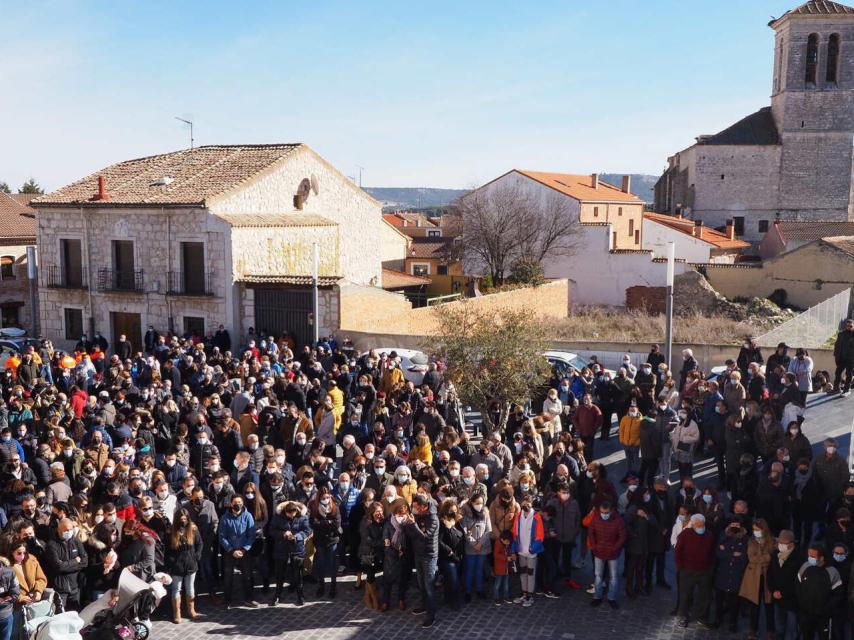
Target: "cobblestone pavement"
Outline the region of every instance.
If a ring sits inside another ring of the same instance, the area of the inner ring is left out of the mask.
[[[668,614],[675,604],[675,593],[658,589],[650,596],[629,600],[620,592],[620,609],[615,611],[604,605],[596,609],[589,606],[590,596],[583,591],[565,590],[556,601],[537,596],[533,607],[527,609],[517,605],[494,606],[491,601],[474,601],[457,612],[440,607],[435,626],[429,630],[420,629],[421,618],[394,609],[381,614],[364,606],[350,576],[340,583],[339,596],[334,600],[313,598],[314,585],[306,585],[307,602],[303,608],[295,608],[291,595],[283,604],[273,608],[265,605],[269,597],[257,592],[261,608],[213,609],[207,598],[199,597],[197,609],[206,616],[197,622],[175,625],[162,618],[170,614],[170,604],[164,600],[155,616],[152,640],[199,640],[219,636],[241,639],[280,637],[295,640],[369,638],[379,640],[424,637],[464,639],[481,638],[492,640],[527,638],[556,638],[570,640],[600,639],[612,634],[622,639],[685,640],[697,638],[737,638],[746,636],[746,620],[742,620],[739,635],[705,630],[693,623],[685,630]],[[841,455],[847,455],[854,400],[816,394],[810,398],[804,430],[818,450],[823,436],[834,435],[839,441]],[[597,444],[597,457],[608,459],[611,478],[620,478],[624,469],[624,459],[613,437],[608,443]],[[700,484],[714,476],[714,465],[699,463],[695,469]],[[584,569],[575,571],[574,576],[585,586],[593,579],[590,564]],[[409,606],[417,606],[417,592],[411,586]],[[669,581],[673,582],[671,566]]]

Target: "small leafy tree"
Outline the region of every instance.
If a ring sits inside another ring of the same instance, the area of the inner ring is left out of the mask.
[[[530,258],[526,257],[522,257],[512,266],[511,279],[518,284],[539,285],[545,282],[543,270],[541,263]]]
[[[441,317],[439,336],[427,349],[434,357],[443,359],[447,364],[446,379],[453,383],[461,402],[476,408],[482,415],[485,435],[496,431],[504,431],[512,403],[522,403],[544,382],[549,371],[548,363],[542,354],[548,347],[546,328],[531,311],[503,309],[496,312],[480,310],[468,302],[437,307],[435,312]]]
[[[9,186],[6,182],[2,181],[0,181],[0,192],[10,194],[11,190]]]
[[[31,177],[19,188],[18,193],[23,194],[43,194],[44,190],[40,186],[35,180],[35,179]]]

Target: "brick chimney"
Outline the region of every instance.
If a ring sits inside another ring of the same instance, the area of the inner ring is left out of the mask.
[[[598,189],[599,181],[599,177],[598,173],[592,173],[591,176],[591,185],[593,189]]]
[[[729,240],[735,240],[735,230],[733,220],[729,219],[726,222],[725,234]]]
[[[621,187],[622,192],[627,193],[631,192],[631,175],[624,175],[622,179],[622,189]]]
[[[701,220],[697,220],[694,222],[694,226],[692,230],[692,235],[695,237],[700,238],[702,235],[703,222]]]
[[[105,177],[101,174],[98,178],[98,191],[96,195],[92,198],[95,201],[105,201],[110,199],[110,195],[106,191]]]

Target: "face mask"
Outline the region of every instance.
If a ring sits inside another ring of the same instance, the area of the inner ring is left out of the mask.
[[[609,520],[610,516],[611,516],[610,512],[606,513],[600,513],[600,515],[601,519],[606,521]]]
[[[585,473],[586,477],[590,479],[594,478],[593,477],[593,473],[589,470],[588,469]]]
[[[695,531],[698,535],[703,535],[705,532],[706,531],[705,527],[698,527],[700,528],[696,528]]]
[[[472,504],[472,508],[477,512],[481,512],[483,508],[483,504]]]
[[[154,515],[154,511],[152,508],[142,509],[142,514],[146,517],[150,517]]]
[[[232,506],[231,510],[235,515],[240,514],[243,509],[243,505],[238,505],[236,506]]]
[[[457,478],[459,475],[459,470],[457,469],[450,469],[449,472],[449,476],[452,478]]]
[[[283,456],[277,456],[276,459],[277,464],[281,466],[284,465],[285,461],[285,457]]]
[[[373,452],[371,452],[365,454],[366,459],[369,461],[373,459],[375,455]]]
[[[165,500],[168,498],[169,494],[168,490],[166,491],[161,491],[157,493],[158,498],[161,500]]]
[[[632,493],[637,490],[638,486],[637,484],[631,484],[629,485],[628,486],[628,492]]]
[[[383,475],[385,472],[385,467],[374,467],[374,471],[376,475]]]
[[[67,530],[62,533],[62,538],[67,541],[71,539],[72,538],[74,534],[73,530]]]
[[[651,500],[651,495],[647,494],[643,496],[643,502],[645,503],[649,503]]]
[[[395,516],[396,521],[401,525],[405,523],[407,518],[405,515],[398,515],[400,516]]]
[[[738,421],[740,422],[735,422],[734,425],[737,428],[741,428],[742,426],[742,422]]]
[[[834,552],[833,557],[835,561],[840,563],[845,561],[847,557],[847,554],[841,554],[835,553]]]
[[[468,486],[472,486],[474,483],[474,478],[470,477],[464,477],[463,480],[464,484]]]
[[[168,468],[172,468],[175,466],[176,462],[176,460],[166,460],[166,465]]]
[[[330,500],[328,497],[324,497],[326,498],[323,498],[319,501],[321,505],[326,506],[328,506],[330,502]]]
[[[396,499],[396,496],[390,495],[391,496],[386,496],[386,499],[389,504],[393,503]]]
[[[531,506],[527,504],[523,504],[521,508],[526,513],[530,512],[531,508]]]
[[[530,485],[529,483],[524,482],[519,485],[521,490],[526,491],[529,489]]]
[[[711,504],[713,500],[713,496],[712,495],[704,494],[702,498],[705,503],[707,504]]]
[[[683,514],[684,515],[679,515],[676,519],[683,523],[688,520],[688,516]]]
[[[253,500],[255,496],[255,494],[251,492],[245,494],[245,498],[248,500]]]
[[[218,492],[222,490],[223,486],[224,486],[222,482],[216,482],[218,483],[213,483],[213,487],[214,491]]]
[[[299,446],[304,446],[306,443],[306,439],[304,438],[297,438],[296,440],[296,444]]]
[[[834,446],[829,446],[825,448],[828,454],[832,455],[835,453],[836,449],[836,447]]]
[[[807,559],[808,564],[812,566],[817,566],[818,562],[817,558],[809,556]]]
[[[104,516],[102,515],[98,515],[94,517],[94,522],[95,524],[99,524],[104,521]]]
[[[114,468],[112,467],[105,467],[102,473],[106,476],[110,476],[113,474]]]
[[[667,409],[667,404],[661,403],[663,404],[659,404],[659,409],[663,411]]]
[[[754,530],[753,533],[754,538],[755,538],[758,540],[763,538],[763,532]]]
[[[207,438],[200,438],[199,437],[198,442],[200,446],[205,446],[207,443]]]

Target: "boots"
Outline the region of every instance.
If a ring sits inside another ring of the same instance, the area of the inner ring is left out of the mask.
[[[365,582],[365,587],[364,600],[365,604],[368,608],[375,609],[379,609],[379,603],[374,583],[370,582]]]
[[[297,606],[299,607],[303,606],[304,602],[303,590],[302,587],[298,587],[296,591],[297,592],[296,601]]]
[[[199,616],[195,609],[195,597],[189,597],[186,599],[187,605],[187,611],[188,617],[191,621],[196,620]]]
[[[182,623],[181,612],[181,605],[182,599],[179,594],[172,599],[173,609],[173,623],[178,624]]]

